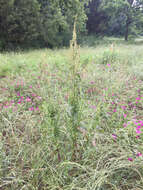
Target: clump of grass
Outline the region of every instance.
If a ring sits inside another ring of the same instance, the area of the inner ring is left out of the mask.
[[[99,63],[102,64],[106,65],[109,64],[115,64],[119,62],[119,56],[117,52],[114,48],[114,44],[112,44],[110,49],[107,50],[103,52],[102,57],[99,58]]]

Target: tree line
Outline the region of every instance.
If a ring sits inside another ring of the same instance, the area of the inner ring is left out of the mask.
[[[89,2],[89,9],[87,25],[88,33],[94,33],[98,34],[120,36],[124,36],[125,40],[128,40],[129,35],[134,36],[143,34],[143,0],[93,0]],[[95,25],[92,24],[95,23]]]
[[[0,49],[14,48],[19,46],[28,47],[32,46],[41,47],[51,47],[49,48],[64,46],[68,46],[72,35],[73,24],[74,22],[75,16],[77,16],[77,32],[80,36],[85,35],[107,35],[124,36],[126,41],[130,35],[142,34],[143,24],[143,0],[0,0]]]

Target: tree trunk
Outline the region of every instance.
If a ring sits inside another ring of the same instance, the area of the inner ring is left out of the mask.
[[[125,31],[125,41],[128,41],[129,27],[129,26],[131,23],[131,18],[129,14],[128,13],[129,10],[127,8],[127,17],[126,24],[125,28],[126,26]],[[128,2],[130,5],[130,10],[132,8],[134,1],[135,0],[128,0]]]
[[[131,22],[130,23],[130,18],[128,14],[125,27],[125,41],[128,41],[129,30],[129,26]]]
[[[126,24],[125,35],[125,41],[128,41],[129,28],[129,24],[127,20]]]

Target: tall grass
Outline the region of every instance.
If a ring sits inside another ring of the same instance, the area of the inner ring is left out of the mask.
[[[142,145],[143,139],[142,133],[143,123],[143,100],[142,57],[143,45],[124,44],[114,43],[113,49],[110,48],[112,43],[108,46],[100,45],[96,48],[90,47],[79,48],[76,41],[76,31],[74,27],[73,38],[70,49],[53,50],[53,51],[47,49],[28,52],[0,54],[0,68],[7,68],[6,72],[1,69],[0,90],[0,176],[0,189],[5,190],[94,190],[143,190],[143,156],[142,158],[143,149]]]

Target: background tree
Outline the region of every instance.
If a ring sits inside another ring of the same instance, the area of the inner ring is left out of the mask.
[[[37,38],[38,34],[38,25],[40,21],[39,19],[40,13],[39,15],[40,6],[36,0],[14,0],[13,6],[11,10],[11,15],[8,20],[9,28],[8,26],[8,31],[9,37],[8,35],[9,41],[10,41],[17,44],[20,43],[28,42],[29,43],[33,40]]]
[[[137,28],[138,29],[136,26],[140,23],[140,26],[143,21],[143,14],[142,10],[143,4],[143,0],[111,0],[105,1],[107,0],[102,0],[100,8],[105,11],[109,18],[109,20],[111,23],[115,22],[115,19],[117,22],[117,18],[121,18],[122,19],[118,20],[123,27],[124,27],[124,34],[125,40],[128,40],[128,36],[132,31],[137,32]]]
[[[88,34],[100,34],[98,35],[104,34],[107,30],[108,27],[107,22],[108,24],[107,19],[107,15],[105,11],[100,9],[101,1],[102,0],[92,0],[92,2],[91,0],[86,8],[88,9],[87,12],[87,18],[88,16],[87,25]]]
[[[13,5],[13,0],[6,1],[4,0],[0,0],[0,47],[4,47],[7,40],[8,34],[8,26],[9,28],[8,22],[10,15],[11,10]]]
[[[41,13],[41,23],[40,27],[41,33],[41,38],[44,40],[45,44],[51,47],[59,46],[64,45],[69,45],[69,40],[71,39],[72,35],[73,24],[75,15],[79,16],[78,17],[77,23],[78,27],[78,31],[79,33],[85,31],[86,21],[87,17],[85,12],[84,5],[89,1],[83,0],[67,0],[69,1],[61,0],[39,0],[39,2],[41,6],[40,15]]]
[[[7,1],[3,0],[0,0],[0,40],[5,49],[6,48],[10,46],[14,46],[20,44],[26,43],[28,42],[29,43],[38,36],[38,27],[39,13],[40,7],[37,1],[35,0],[11,0]]]
[[[72,35],[73,22],[76,14],[78,17],[77,23],[78,25],[78,33],[85,31],[86,21],[87,17],[85,12],[86,12],[84,5],[89,1],[87,0],[45,0],[0,0],[0,48],[6,48],[12,46],[23,46],[25,45],[30,46],[36,43],[38,47],[42,46],[51,47],[56,47],[68,45]]]

